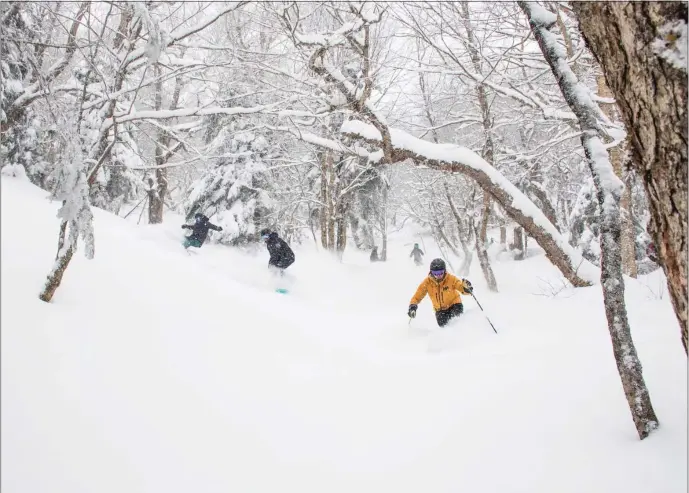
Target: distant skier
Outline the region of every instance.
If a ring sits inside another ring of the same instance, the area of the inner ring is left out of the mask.
[[[377,248],[378,247],[374,246],[372,251],[370,255],[370,261],[373,262],[377,262],[380,260],[378,255]]]
[[[183,245],[186,251],[191,246],[199,249],[205,241],[207,237],[209,229],[217,231],[223,231],[222,227],[213,224],[209,222],[209,218],[200,213],[195,213],[195,223],[192,225],[183,224],[181,229],[192,229],[192,234],[185,238]]]
[[[423,260],[424,253],[419,247],[418,243],[415,243],[413,249],[410,254],[410,257],[414,256],[414,261],[417,266],[421,265]]]
[[[279,269],[280,275],[284,275],[284,270],[294,263],[295,259],[294,253],[287,243],[278,236],[277,232],[272,232],[268,228],[261,230],[260,235],[262,239],[266,244],[270,256],[269,263],[269,268]]]
[[[437,322],[440,327],[445,326],[452,318],[460,316],[463,312],[463,306],[460,294],[472,295],[473,289],[471,283],[465,279],[460,279],[446,272],[445,262],[441,259],[435,259],[431,262],[429,275],[422,281],[410,302],[408,313],[409,318],[415,318],[418,305],[428,293],[432,302]]]

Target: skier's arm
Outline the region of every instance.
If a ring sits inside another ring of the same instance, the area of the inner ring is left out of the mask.
[[[193,226],[185,224],[184,224],[180,227],[183,229],[193,229]]]
[[[415,293],[410,302],[411,305],[418,305],[423,299],[427,293],[427,280],[424,280],[418,287]]]
[[[211,223],[208,223],[209,228],[216,231],[222,231],[222,227],[215,225]]]
[[[461,294],[466,294],[471,295],[473,290],[473,287],[472,287],[470,282],[466,280],[457,278],[454,285],[454,289],[460,291]]]

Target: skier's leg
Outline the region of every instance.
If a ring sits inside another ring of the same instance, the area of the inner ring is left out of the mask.
[[[458,317],[463,313],[463,305],[462,303],[458,303],[453,305],[447,310],[449,314],[449,319],[447,320]]]
[[[451,317],[450,313],[450,309],[445,309],[447,310],[439,310],[435,312],[436,320],[438,324],[439,327],[443,327],[447,324]]]

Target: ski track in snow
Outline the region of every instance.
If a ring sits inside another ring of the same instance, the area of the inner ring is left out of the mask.
[[[476,261],[470,275],[478,297],[500,334],[496,336],[473,300],[464,296],[465,314],[449,328],[438,331],[428,298],[420,305],[418,317],[409,324],[406,314],[409,299],[426,273],[407,257],[417,237],[408,231],[390,237],[389,263],[369,264],[368,253],[348,251],[340,264],[307,245],[296,246],[287,295],[275,293],[278,281],[267,272],[267,253],[260,247],[253,254],[209,243],[190,256],[182,248],[181,218],[168,214],[164,226],[139,226],[95,209],[96,256],[89,261],[78,250],[51,305],[36,298],[54,259],[59,224],[46,193],[18,179],[2,178],[2,492],[272,492],[280,490],[307,492],[574,492],[676,493],[687,489],[687,369],[676,321],[659,272],[626,283],[630,322],[661,428],[642,443],[638,441],[614,363],[599,286],[565,290],[556,297],[543,295],[562,277],[539,252],[522,262],[507,261],[502,253],[493,264],[501,293],[488,293]],[[439,254],[430,243],[424,244],[425,264]]]

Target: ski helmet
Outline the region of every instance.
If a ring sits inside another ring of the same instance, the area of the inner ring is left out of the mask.
[[[415,243],[414,246],[414,248],[418,248],[419,244],[418,246],[418,243]]]
[[[437,258],[433,260],[432,261],[430,265],[430,270],[433,271],[445,270],[446,269],[446,265],[443,259]]]

